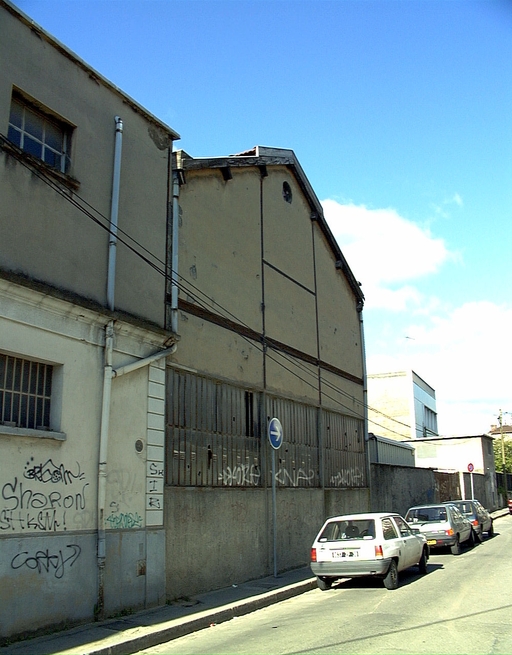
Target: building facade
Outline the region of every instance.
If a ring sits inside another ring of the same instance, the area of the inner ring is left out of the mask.
[[[0,637],[4,639],[160,604],[167,600],[306,564],[313,535],[326,514],[369,508],[369,472],[365,416],[366,394],[362,313],[364,297],[326,223],[318,200],[292,150],[257,148],[233,157],[196,159],[172,149],[177,134],[44,31],[7,0],[0,0],[0,395]],[[278,417],[283,429],[279,450],[269,445],[269,419]]]
[[[374,374],[368,374],[368,410],[369,430],[381,436],[397,440],[403,440],[421,438],[438,435],[436,401],[435,390],[413,371],[405,371]]]
[[[167,328],[168,242],[172,142],[179,136],[111,84],[9,3],[0,1],[0,298],[0,632],[2,638],[104,616],[129,607],[142,607],[165,603],[165,539],[163,507],[165,408],[165,354],[171,352],[176,336]]]
[[[365,397],[361,291],[325,222],[321,206],[292,150],[257,147],[236,156],[194,159],[181,150],[175,154],[175,169],[179,182],[179,347],[169,364],[166,481],[168,592],[176,597],[208,585],[223,586],[246,575],[256,577],[273,571],[272,466],[275,461],[278,569],[308,563],[310,542],[318,528],[318,517],[346,510],[362,510],[368,506],[368,468],[364,415]],[[270,419],[276,417],[283,423],[283,445],[276,452],[270,447],[267,433]],[[186,574],[198,559],[204,560],[206,569],[196,581]],[[227,541],[232,543],[231,558],[224,556]],[[208,536],[209,551],[204,553],[203,530]],[[195,529],[175,531],[174,526],[186,524]]]

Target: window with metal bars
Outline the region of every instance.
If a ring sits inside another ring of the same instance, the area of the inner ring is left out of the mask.
[[[70,163],[71,127],[54,117],[31,105],[21,94],[14,92],[12,97],[8,131],[8,139],[25,152],[41,160],[51,167],[63,173],[68,173]]]
[[[51,397],[53,366],[4,354],[0,354],[0,423],[13,427],[50,430]]]

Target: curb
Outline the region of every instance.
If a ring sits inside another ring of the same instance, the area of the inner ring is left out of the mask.
[[[185,619],[173,619],[156,627],[137,627],[126,630],[120,635],[106,638],[109,643],[105,643],[105,639],[65,651],[69,655],[128,655],[192,633],[210,626],[221,623],[301,594],[316,588],[316,577],[300,582],[289,585],[277,590],[272,591],[211,610],[205,610]]]

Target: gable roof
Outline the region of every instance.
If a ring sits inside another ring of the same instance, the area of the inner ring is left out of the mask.
[[[293,174],[311,209],[311,220],[317,222],[331,249],[335,256],[336,268],[342,272],[359,304],[361,309],[364,303],[364,295],[358,282],[352,272],[339,246],[326,221],[322,206],[300,164],[293,150],[262,146],[256,146],[248,150],[236,154],[223,157],[207,157],[193,158],[183,150],[179,150],[173,153],[173,168],[179,172],[181,183],[186,183],[186,171],[209,169],[219,169],[223,175],[225,180],[231,179],[231,169],[247,167],[258,167],[263,177],[267,175],[266,167],[277,166],[286,166]]]

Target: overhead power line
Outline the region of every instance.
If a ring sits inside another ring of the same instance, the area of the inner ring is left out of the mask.
[[[9,152],[18,161],[74,207],[102,229],[111,234],[109,218],[103,214],[76,192],[70,195],[68,191],[62,188],[61,184],[29,161],[25,155],[16,152],[6,137],[0,133],[0,141],[9,143]],[[282,351],[267,344],[266,354],[273,361],[301,381],[312,388],[317,389],[318,380],[316,373],[301,362]],[[118,226],[116,234],[117,240],[164,278],[170,280],[171,276],[165,262],[161,260],[142,244]],[[215,301],[204,292],[177,273],[178,287],[198,304],[202,309],[209,309],[213,303],[224,318],[229,318],[242,327],[249,328],[246,324],[233,313]],[[322,392],[324,396],[352,414],[364,420],[364,415],[358,413],[339,399],[328,394],[324,389],[326,387],[338,394],[359,405],[378,414],[391,421],[410,430],[410,426],[362,402],[342,389],[324,379],[322,379]],[[309,381],[287,366],[272,354],[272,350],[279,352],[280,356],[315,381]],[[238,330],[238,335],[256,348],[259,352],[263,353],[263,346]],[[384,426],[371,419],[367,419],[371,423],[394,433],[402,437],[410,436]]]

